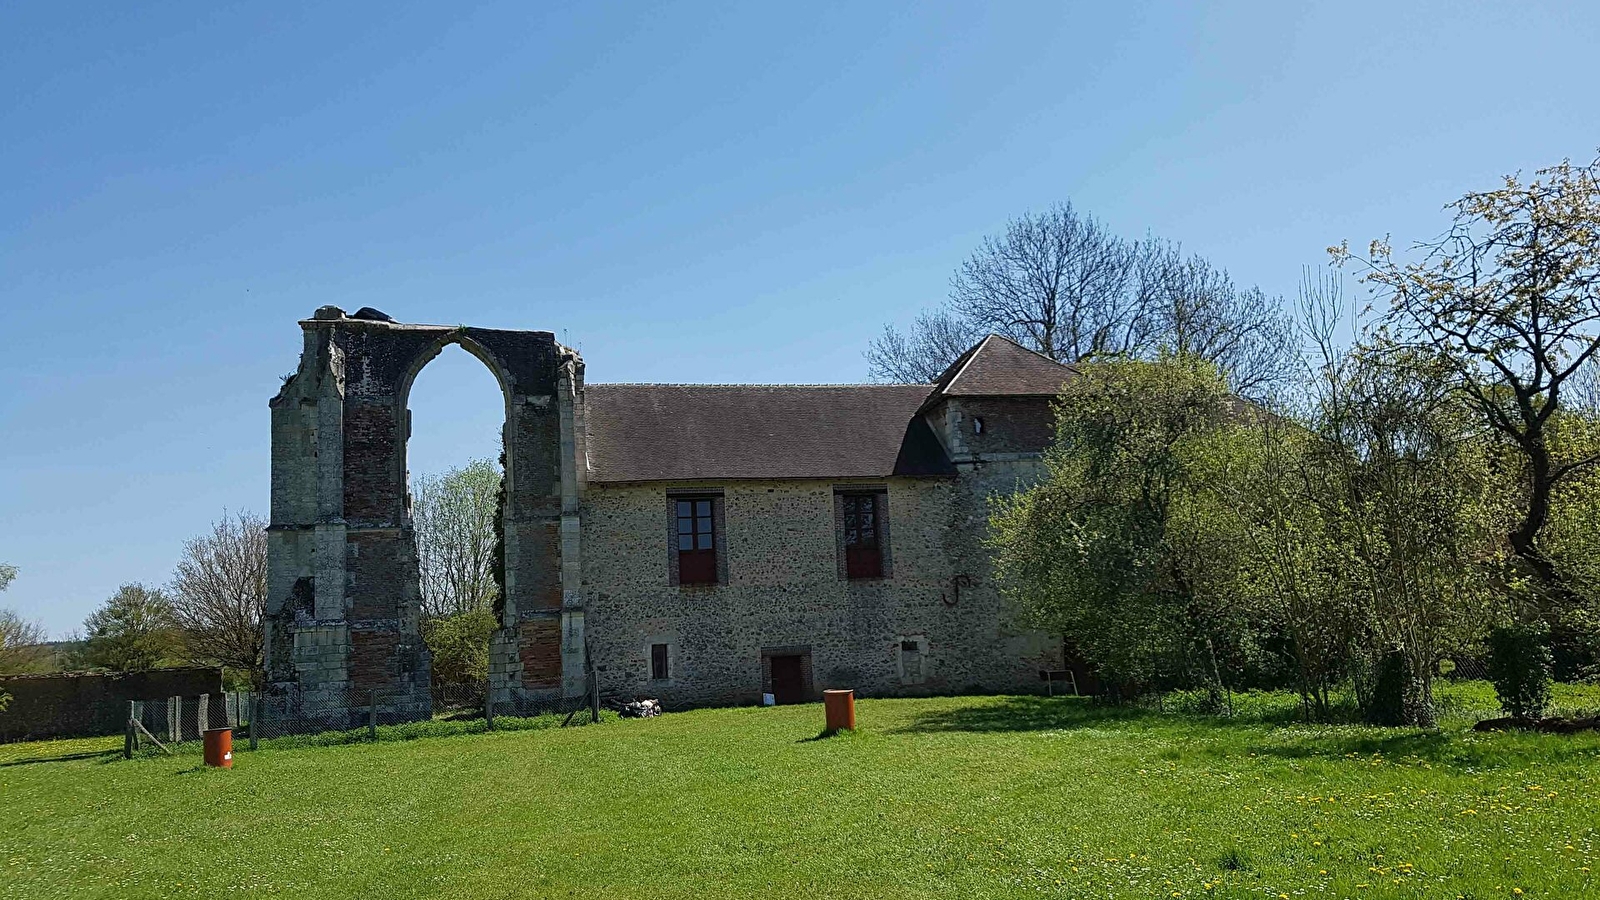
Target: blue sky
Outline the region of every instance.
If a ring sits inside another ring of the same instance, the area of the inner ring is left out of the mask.
[[[1600,140],[1592,70],[1600,13],[1593,4],[805,3],[784,4],[6,4],[0,11],[0,558],[23,572],[1,601],[65,634],[123,581],[166,582],[182,543],[226,510],[267,511],[268,399],[297,361],[299,320],[320,305],[375,306],[405,321],[553,330],[584,353],[590,381],[862,381],[867,339],[943,298],[951,269],[1011,216],[1066,199],[1132,237],[1151,229],[1229,268],[1238,279],[1286,296],[1330,243],[1393,234],[1398,245],[1441,231],[1445,201],[1511,171],[1593,154]],[[455,350],[429,365],[413,393],[412,471],[434,471],[493,450],[501,408],[492,377]]]

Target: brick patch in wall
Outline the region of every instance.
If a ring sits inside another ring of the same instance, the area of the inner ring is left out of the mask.
[[[560,686],[562,673],[560,618],[552,616],[523,620],[518,626],[518,640],[520,657],[523,668],[523,685],[528,688],[551,688]]]
[[[349,661],[352,687],[357,690],[369,690],[389,687],[396,674],[395,658],[401,635],[394,631],[352,631],[349,636],[351,647]]]

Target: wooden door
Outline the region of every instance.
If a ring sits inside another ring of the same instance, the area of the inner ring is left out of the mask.
[[[801,655],[783,655],[770,657],[771,675],[771,686],[775,703],[780,704],[805,703],[806,695]]]

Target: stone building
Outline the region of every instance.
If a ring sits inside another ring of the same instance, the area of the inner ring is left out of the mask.
[[[491,653],[491,694],[500,702],[577,695],[594,677],[608,697],[653,696],[680,704],[810,700],[826,687],[853,687],[866,694],[1038,690],[1041,670],[1061,668],[1061,640],[1017,627],[993,585],[985,539],[988,498],[1032,481],[1052,432],[1050,402],[1073,370],[993,335],[968,351],[933,385],[735,385],[585,384],[583,361],[549,333],[399,324],[370,309],[350,315],[326,306],[305,322],[301,365],[272,402],[272,521],[269,529],[268,676],[279,691],[332,703],[352,691],[381,690],[398,713],[420,715],[428,711],[428,658],[418,631],[419,594],[405,466],[409,386],[424,364],[453,342],[474,354],[497,376],[506,400],[502,595]]]

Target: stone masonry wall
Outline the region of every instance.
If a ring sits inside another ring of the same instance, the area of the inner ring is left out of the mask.
[[[998,593],[964,576],[968,562],[951,543],[950,527],[973,507],[958,479],[895,479],[858,482],[858,486],[887,485],[888,520],[893,534],[893,574],[883,579],[853,581],[840,577],[834,510],[834,489],[849,487],[852,481],[792,481],[588,486],[584,501],[584,583],[591,656],[606,694],[657,696],[673,704],[758,702],[763,688],[763,648],[809,648],[812,688],[851,687],[868,696],[939,692],[1037,690],[1039,669],[1050,665],[1050,642],[1008,629]],[[669,579],[670,535],[663,525],[668,491],[698,487],[723,491],[727,584],[674,587]],[[655,643],[668,644],[671,673],[667,681],[651,680],[650,650]],[[901,642],[919,645],[921,675],[914,680],[902,677]],[[972,540],[982,542],[982,522]]]

